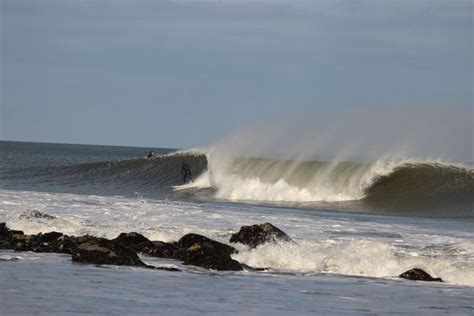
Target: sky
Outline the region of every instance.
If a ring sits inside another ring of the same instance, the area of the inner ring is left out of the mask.
[[[208,145],[254,122],[276,122],[288,117],[305,117],[305,125],[338,124],[338,118],[353,113],[380,112],[409,114],[415,111],[423,114],[450,112],[464,119],[466,138],[459,144],[472,146],[473,94],[473,2],[469,0],[396,0],[386,1],[364,0],[168,0],[155,1],[133,0],[99,1],[81,0],[0,0],[1,69],[0,104],[0,139],[9,140],[181,148]]]

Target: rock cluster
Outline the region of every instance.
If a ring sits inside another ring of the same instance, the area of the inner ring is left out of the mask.
[[[34,235],[26,235],[22,231],[10,230],[5,223],[0,223],[0,249],[12,249],[16,251],[50,252],[71,254],[73,262],[83,263],[136,266],[152,268],[141,261],[137,253],[155,257],[176,259],[182,261],[186,265],[192,265],[209,269],[233,271],[243,270],[241,264],[231,258],[232,253],[237,253],[236,249],[230,246],[197,234],[188,234],[182,237],[177,243],[167,243],[159,241],[151,241],[137,232],[123,233],[111,240],[87,235],[78,237],[65,235],[58,232],[41,233]]]
[[[9,229],[5,223],[0,223],[0,249],[12,249],[16,251],[50,252],[72,254],[72,262],[92,264],[122,265],[176,271],[180,271],[175,268],[167,268],[150,266],[141,261],[136,253],[140,253],[148,256],[173,259],[182,261],[186,265],[191,265],[221,271],[236,271],[245,270],[260,271],[265,269],[250,267],[231,258],[231,255],[239,252],[233,247],[197,234],[186,234],[176,242],[170,243],[159,241],[151,241],[137,232],[123,233],[111,240],[87,235],[76,237],[57,232],[40,233],[35,235],[26,235],[21,231]],[[244,226],[229,239],[231,243],[241,243],[250,247],[254,248],[265,243],[281,241],[289,242],[293,240],[285,233],[268,222],[260,225]],[[423,270],[415,268],[398,275],[402,278],[412,280],[444,282],[439,278],[434,278]]]

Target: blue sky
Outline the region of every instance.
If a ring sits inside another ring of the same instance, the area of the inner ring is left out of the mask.
[[[246,125],[269,117],[306,116],[318,122],[324,117],[336,120],[338,116],[364,108],[410,113],[414,109],[439,109],[458,113],[472,121],[473,89],[472,0],[395,0],[391,1],[353,0],[264,0],[176,1],[1,0],[1,102],[0,139],[11,140],[184,148],[209,144]]]

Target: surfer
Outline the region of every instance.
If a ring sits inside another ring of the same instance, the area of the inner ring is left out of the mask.
[[[155,155],[153,151],[150,151],[147,156],[147,159],[150,159],[154,157]]]
[[[184,183],[188,182],[185,180],[189,179],[189,181],[193,182],[190,166],[183,162],[181,171],[183,178],[183,183]]]

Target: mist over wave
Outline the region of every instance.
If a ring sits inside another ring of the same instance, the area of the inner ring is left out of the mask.
[[[473,216],[474,175],[471,155],[472,143],[469,132],[473,124],[459,113],[446,113],[432,110],[428,112],[389,113],[366,110],[330,121],[322,119],[292,118],[262,122],[236,132],[210,148],[207,153],[208,170],[193,184],[182,187],[215,188],[214,197],[224,200],[255,202],[268,202],[296,206],[384,212],[420,213],[447,216],[458,214],[464,216]]]

